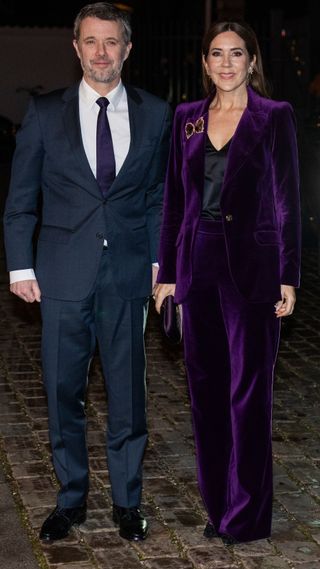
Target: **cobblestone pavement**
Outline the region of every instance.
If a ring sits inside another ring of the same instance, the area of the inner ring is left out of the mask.
[[[150,536],[144,543],[130,543],[122,540],[112,522],[110,490],[105,459],[104,429],[106,420],[106,403],[98,357],[94,361],[91,371],[87,408],[91,479],[87,521],[81,528],[73,530],[68,539],[49,545],[42,545],[37,538],[41,523],[54,506],[57,485],[51,463],[48,442],[46,399],[42,388],[39,349],[40,329],[38,306],[24,304],[9,294],[5,275],[1,276],[0,317],[1,324],[0,411],[0,446],[2,460],[24,527],[28,533],[39,567],[53,569],[274,569],[320,569],[320,486],[319,417],[320,312],[319,297],[320,285],[315,251],[310,248],[304,252],[303,280],[294,317],[284,323],[276,374],[274,404],[274,481],[275,491],[272,539],[226,548],[219,539],[208,541],[202,535],[206,517],[197,489],[193,443],[188,396],[186,387],[182,348],[172,348],[160,335],[158,318],[151,307],[146,337],[148,361],[148,408],[150,439],[145,459],[143,506],[150,524]],[[17,532],[17,549],[19,545],[19,532]]]

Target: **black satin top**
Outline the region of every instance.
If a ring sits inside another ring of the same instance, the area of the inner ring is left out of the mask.
[[[205,153],[205,175],[203,196],[201,217],[208,219],[221,219],[220,202],[220,197],[224,174],[226,167],[228,151],[231,143],[232,137],[219,151],[214,148],[207,134],[206,138]]]

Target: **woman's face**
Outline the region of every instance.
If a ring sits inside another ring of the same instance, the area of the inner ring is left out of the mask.
[[[210,45],[207,57],[202,59],[206,71],[209,76],[218,90],[230,92],[238,88],[242,85],[246,85],[249,67],[254,64],[256,58],[250,61],[248,52],[246,48],[244,40],[233,31],[227,31],[219,34],[213,39]]]

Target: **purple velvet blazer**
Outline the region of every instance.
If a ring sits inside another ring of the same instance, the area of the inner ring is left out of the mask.
[[[290,104],[264,98],[248,87],[248,103],[231,142],[220,201],[229,267],[235,285],[244,298],[253,302],[279,301],[280,284],[299,286],[301,237],[298,162],[295,118]],[[176,283],[175,300],[180,303],[186,298],[192,281],[192,252],[194,239],[201,213],[204,175],[205,142],[208,120],[208,110],[212,97],[203,100],[179,105],[176,110],[166,179],[162,226],[159,253],[159,268],[158,283]]]

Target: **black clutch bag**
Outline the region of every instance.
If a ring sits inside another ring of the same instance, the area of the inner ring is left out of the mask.
[[[179,308],[179,305],[174,302],[174,298],[171,294],[165,297],[165,298],[161,306],[160,314],[161,324],[161,328],[164,335],[168,341],[172,344],[177,344],[181,342],[182,338],[182,315]]]

